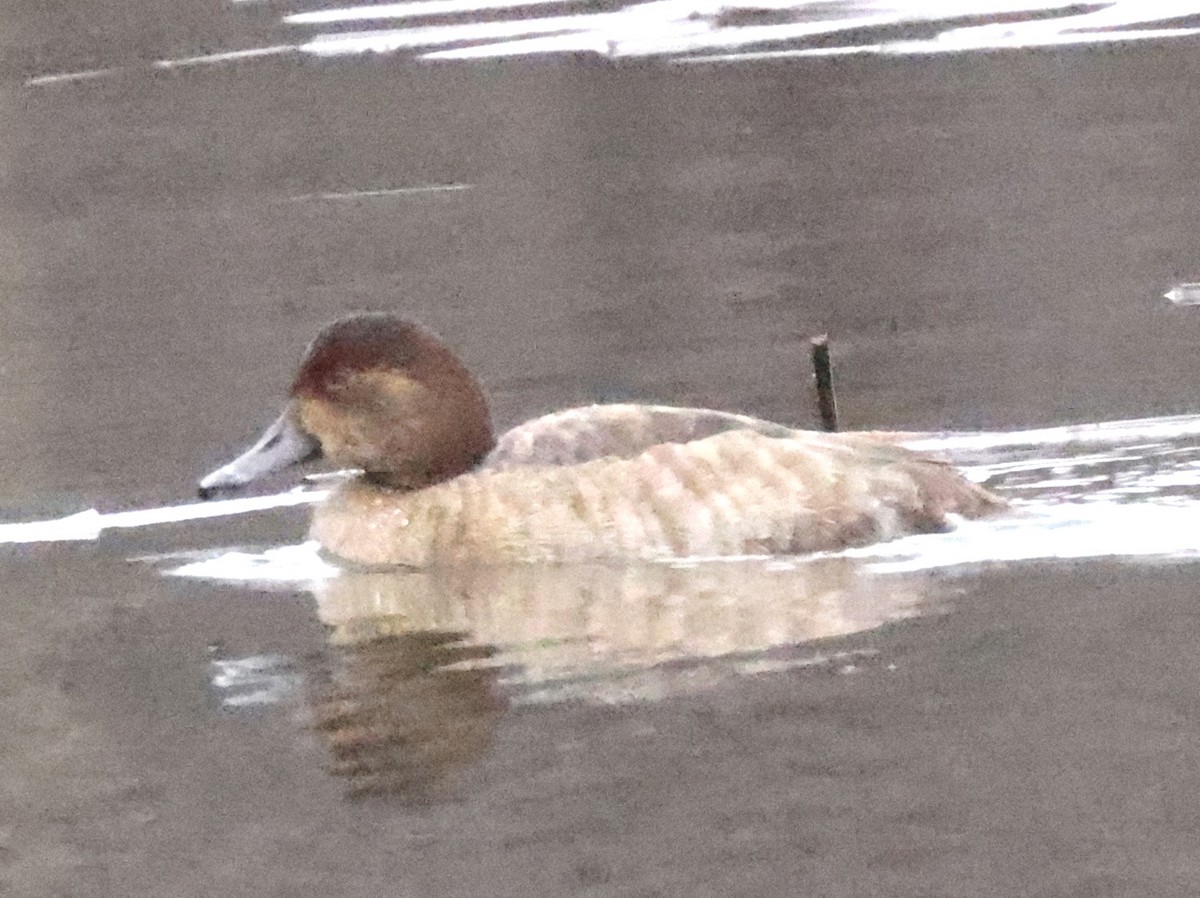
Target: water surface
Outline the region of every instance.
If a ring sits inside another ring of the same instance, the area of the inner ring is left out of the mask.
[[[1200,317],[1161,298],[1171,284],[1198,280],[1194,43],[1189,36],[979,53],[855,53],[683,64],[683,56],[728,54],[730,46],[637,53],[623,30],[599,51],[428,65],[418,55],[489,45],[473,37],[375,55],[321,58],[293,46],[365,25],[283,21],[317,8],[251,4],[114,4],[70,11],[22,2],[3,10],[0,150],[1,507],[8,523],[77,517],[73,540],[0,545],[1,884],[18,895],[715,894],[1195,894],[1196,764],[1195,416]],[[1011,517],[844,557],[579,573],[460,572],[453,577],[329,578],[298,563],[307,509],[292,506],[209,519],[109,528],[103,515],[189,504],[196,480],[270,420],[300,350],[321,324],[357,306],[403,310],[440,330],[484,380],[501,427],[570,403],[630,398],[705,405],[811,424],[806,339],[830,332],[846,426],[948,432],[932,444],[1017,502]],[[1133,11],[1132,3],[961,20],[903,22],[735,48],[737,53],[886,47],[996,23],[1015,35],[1080,34],[1055,19]],[[852,19],[882,6],[826,4],[662,15],[706,33]],[[1186,29],[1161,11],[1092,30]],[[397,26],[448,27],[517,16],[513,9]],[[279,46],[284,50],[199,65],[155,64]],[[1125,420],[1138,423],[1065,433],[1061,426]],[[529,19],[569,14],[552,4],[518,12]],[[1021,433],[1015,440],[952,436],[968,431]],[[221,560],[223,574],[169,575]],[[617,5],[568,11],[633,15]]]

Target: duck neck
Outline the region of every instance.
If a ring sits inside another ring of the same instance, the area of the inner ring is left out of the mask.
[[[422,489],[451,480],[477,468],[495,445],[489,430],[487,438],[470,447],[459,447],[453,450],[443,446],[443,451],[420,459],[411,459],[400,465],[379,469],[366,469],[360,479],[373,486],[393,491],[409,492]]]

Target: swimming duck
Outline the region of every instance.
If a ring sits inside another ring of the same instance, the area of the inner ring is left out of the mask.
[[[200,480],[202,498],[320,454],[339,465],[361,469],[361,475],[340,487],[313,513],[312,534],[331,553],[355,564],[422,566],[479,562],[532,561],[572,562],[815,552],[948,528],[948,514],[976,517],[1002,506],[1002,501],[946,464],[895,445],[897,435],[803,431],[745,416],[710,410],[627,404],[580,407],[534,419],[495,438],[483,392],[475,378],[444,342],[420,325],[388,313],[363,313],[335,321],[317,336],[302,359],[283,412],[250,450]]]

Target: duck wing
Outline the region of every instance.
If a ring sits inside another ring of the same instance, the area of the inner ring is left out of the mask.
[[[655,446],[691,442],[729,431],[748,431],[771,437],[790,437],[797,431],[787,426],[744,415],[705,409],[635,404],[613,404],[578,407],[542,416],[517,426],[503,434],[483,463],[482,468],[497,470],[519,467],[568,466],[604,458],[632,458]]]

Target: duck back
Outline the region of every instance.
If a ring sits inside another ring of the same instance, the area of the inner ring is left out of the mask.
[[[769,436],[790,436],[795,432],[787,426],[749,416],[708,409],[638,404],[599,404],[568,409],[532,419],[504,433],[484,462],[484,467],[498,469],[526,466],[570,465],[603,458],[631,458],[653,447],[667,443],[686,443],[733,430],[749,430]]]

